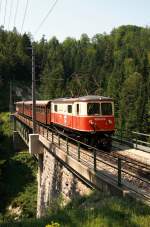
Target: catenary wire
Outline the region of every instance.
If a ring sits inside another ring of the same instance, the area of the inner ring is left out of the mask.
[[[10,23],[11,16],[12,8],[13,0],[11,0],[10,9],[9,16],[8,25],[8,29],[9,31]]]
[[[1,10],[2,4],[2,0],[0,0],[0,17],[1,15]]]
[[[26,3],[26,5],[24,15],[22,24],[21,29],[21,34],[22,32],[23,28],[26,16],[29,2],[29,0],[27,0]]]
[[[5,5],[4,18],[4,27],[5,25],[5,21],[7,8],[7,0],[6,0]]]
[[[59,0],[56,0],[52,6],[50,8],[48,12],[44,18],[43,19],[39,26],[37,28],[35,32],[36,35],[37,33],[40,29],[50,14],[53,10],[58,1]]]
[[[19,2],[19,0],[17,0],[16,8],[15,12],[14,21],[14,26],[15,28],[17,14],[18,10]]]

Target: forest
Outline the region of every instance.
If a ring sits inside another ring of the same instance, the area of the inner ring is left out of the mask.
[[[94,95],[109,96],[113,98],[115,103],[115,107],[116,127],[146,133],[150,133],[150,27],[140,27],[128,25],[113,29],[110,34],[97,34],[90,39],[87,34],[82,34],[79,40],[69,37],[60,43],[56,36],[48,40],[43,36],[41,40],[32,43],[35,53],[36,94],[36,99],[49,99],[57,97],[74,97],[86,95]],[[13,102],[20,100],[24,100],[31,99],[31,49],[31,42],[32,38],[31,34],[20,35],[15,28],[12,32],[5,31],[3,27],[0,27],[0,112],[4,111],[8,111],[9,107],[10,91],[10,83],[13,87]]]

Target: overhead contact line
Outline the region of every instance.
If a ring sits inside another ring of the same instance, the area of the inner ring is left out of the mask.
[[[12,6],[13,0],[11,0],[10,8],[9,17],[8,25],[8,29],[9,31],[10,24],[11,14],[12,10]]]
[[[4,27],[5,25],[5,21],[7,8],[7,0],[6,0],[5,5],[4,20]]]
[[[58,1],[59,0],[56,0],[52,6],[50,8],[48,12],[44,18],[43,19],[39,26],[37,28],[35,32],[36,35],[37,33],[40,29],[50,14],[52,12]]]
[[[0,14],[1,16],[1,12],[2,0],[0,0]]]
[[[29,2],[29,0],[27,0],[26,3],[26,5],[24,15],[22,24],[21,29],[21,34],[22,32],[25,20],[27,13],[28,6]]]
[[[14,21],[14,26],[15,28],[17,14],[18,10],[19,2],[19,0],[17,0],[16,8],[15,12]]]

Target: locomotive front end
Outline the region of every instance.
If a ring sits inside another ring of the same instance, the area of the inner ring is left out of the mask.
[[[97,132],[110,132],[110,133],[114,131],[114,105],[112,101],[106,101],[108,102],[101,101],[103,102],[93,102],[87,103],[87,113],[89,126],[89,130]]]
[[[93,146],[95,146],[99,148],[103,147],[107,150],[110,150],[112,141],[111,136],[114,132],[115,127],[114,114],[114,103],[112,99],[107,97],[96,96],[98,97],[93,97],[86,102],[86,111],[85,109],[86,114],[83,121],[85,131],[89,132],[88,133],[87,138],[89,144]]]

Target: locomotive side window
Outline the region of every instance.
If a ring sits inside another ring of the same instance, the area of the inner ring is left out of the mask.
[[[79,115],[79,104],[77,104],[76,107],[77,115]]]
[[[112,115],[112,104],[110,103],[101,103],[101,114],[104,115]]]
[[[57,105],[54,105],[54,111],[57,112]]]
[[[87,114],[90,115],[100,115],[100,104],[98,103],[88,103],[87,106]]]
[[[68,105],[68,113],[72,113],[72,105]]]

